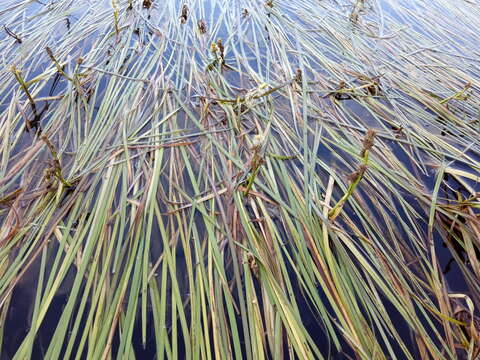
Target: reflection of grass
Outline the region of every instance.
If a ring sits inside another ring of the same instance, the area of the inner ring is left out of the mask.
[[[7,320],[15,316],[14,289],[28,276],[38,276],[36,287],[30,289],[29,327],[11,357],[25,360],[37,354],[42,323],[55,329],[50,342],[43,342],[44,359],[73,359],[141,358],[138,338],[161,359],[241,359],[328,358],[329,349],[319,346],[326,337],[333,352],[345,351],[363,359],[448,359],[460,352],[476,355],[480,290],[478,188],[480,151],[478,125],[480,80],[475,37],[468,37],[476,21],[474,5],[437,1],[427,7],[390,0],[382,2],[395,9],[395,17],[366,1],[284,1],[237,2],[163,1],[114,0],[105,5],[80,0],[81,12],[67,0],[36,4],[37,13],[29,14],[30,1],[3,0],[0,11],[0,21],[8,30],[0,42],[4,70],[0,75],[0,342],[12,348]],[[442,241],[451,249],[469,289],[468,294],[451,294],[436,255]],[[55,317],[49,311],[63,288],[69,288],[68,302]],[[317,322],[325,334],[314,334],[307,324]],[[24,123],[37,126],[37,133],[24,133]],[[455,34],[462,34],[462,43],[456,42]]]

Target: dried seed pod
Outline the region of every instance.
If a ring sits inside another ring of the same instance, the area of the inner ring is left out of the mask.
[[[150,9],[151,5],[152,7],[152,3],[153,1],[151,0],[144,0],[143,3],[143,8]]]
[[[187,5],[185,3],[182,7],[180,19],[182,24],[185,24],[187,22],[188,18],[188,14],[189,10]]]
[[[48,55],[52,61],[55,61],[55,56],[54,58],[53,51],[50,49],[52,48],[46,47],[45,49]]]
[[[370,129],[366,134],[363,141],[363,146],[360,156],[364,157],[367,151],[368,151],[373,147],[376,134],[376,133],[374,130]]]
[[[364,174],[367,169],[367,166],[363,164],[356,170],[356,171],[352,173],[347,177],[350,182],[353,183],[360,179],[359,178],[363,177]]]
[[[476,345],[473,350],[474,354],[473,358],[477,358],[480,352],[480,318],[476,316],[472,316],[471,312],[464,307],[457,304],[456,308],[454,310],[454,318],[459,321],[463,322],[466,325],[462,325],[461,328],[463,332],[469,341],[473,340]]]
[[[259,276],[259,268],[254,255],[252,253],[248,253],[247,256],[247,258],[248,264],[255,277],[258,278]]]
[[[375,83],[371,85],[366,88],[367,89],[367,93],[370,95],[374,96],[378,95],[378,88],[376,83]]]
[[[198,29],[201,34],[205,34],[207,31],[207,27],[205,21],[202,19],[198,21],[197,26],[198,24]]]
[[[217,44],[219,51],[219,56],[223,62],[225,58],[225,51],[224,46],[221,39],[219,39],[217,40]]]
[[[296,71],[296,75],[294,79],[294,81],[295,81],[300,84],[302,83],[303,76],[302,71],[301,69],[297,69]]]

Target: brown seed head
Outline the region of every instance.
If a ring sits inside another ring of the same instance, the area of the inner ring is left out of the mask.
[[[197,24],[198,24],[198,28],[200,33],[203,34],[205,34],[207,31],[207,27],[205,22],[202,18],[202,20],[199,20]]]
[[[152,0],[144,0],[143,3],[143,8],[150,9],[150,8],[152,5]],[[131,7],[131,4],[130,5]]]
[[[53,50],[52,52],[51,48],[47,47],[45,49],[49,57],[53,60],[54,60],[54,59]]]
[[[348,180],[352,183],[357,181],[359,178],[363,177],[364,174],[367,169],[367,166],[364,164],[362,164],[356,171],[352,173],[348,176]]]
[[[360,155],[363,157],[367,151],[368,151],[373,147],[376,134],[376,131],[370,129],[366,134],[363,141],[363,147]]]
[[[218,39],[217,42],[217,44],[219,51],[220,58],[223,60],[224,59],[224,55],[225,51],[223,43],[221,39]]]
[[[297,69],[296,72],[295,81],[298,83],[302,83],[302,77],[303,79],[302,71],[301,69]]]
[[[180,19],[181,19],[182,24],[186,23],[186,22],[188,19],[188,12],[189,10],[187,5],[185,3],[182,7]]]

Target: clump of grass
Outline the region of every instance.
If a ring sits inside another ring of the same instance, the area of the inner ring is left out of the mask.
[[[476,355],[478,309],[480,305],[478,200],[480,84],[479,80],[475,6],[466,2],[364,1],[264,1],[260,10],[248,2],[192,1],[186,3],[120,0],[106,4],[81,0],[74,5],[62,0],[45,5],[25,0],[3,0],[0,21],[19,33],[21,44],[6,29],[0,41],[1,62],[17,66],[0,73],[0,351],[11,359],[30,359],[37,353],[48,359],[76,359],[141,358],[146,351],[164,359],[320,359],[343,355],[363,359],[442,359]],[[466,285],[464,290],[453,293],[443,259],[450,253]],[[28,309],[22,317],[16,313],[19,293]],[[35,135],[22,131],[40,124],[43,128]]]

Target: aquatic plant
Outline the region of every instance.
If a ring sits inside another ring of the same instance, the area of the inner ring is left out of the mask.
[[[360,359],[448,359],[478,355],[480,290],[479,246],[480,86],[478,35],[479,4],[473,1],[321,1],[171,0],[57,1],[3,0],[0,5],[0,62],[0,347],[2,356],[14,359],[124,359],[143,358],[174,359],[323,359],[339,354]]]

